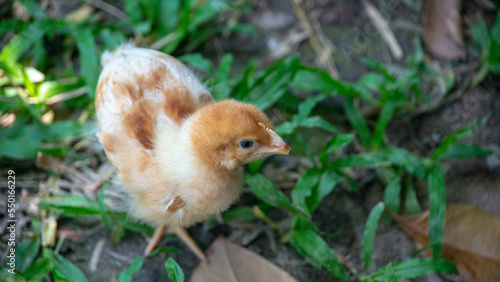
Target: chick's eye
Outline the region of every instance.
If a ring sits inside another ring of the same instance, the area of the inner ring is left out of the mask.
[[[241,148],[245,149],[249,149],[249,148],[253,147],[254,143],[254,141],[250,140],[241,140],[239,144]]]

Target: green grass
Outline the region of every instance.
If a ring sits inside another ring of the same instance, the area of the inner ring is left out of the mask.
[[[453,77],[441,76],[424,58],[419,38],[403,72],[377,62],[368,60],[363,61],[370,70],[355,83],[332,79],[323,69],[301,65],[299,56],[295,55],[275,62],[264,69],[257,69],[255,60],[250,60],[241,75],[231,71],[235,55],[225,54],[217,65],[196,52],[198,47],[209,38],[228,32],[251,33],[255,29],[248,24],[214,21],[231,12],[247,13],[250,7],[246,1],[231,2],[222,0],[192,1],[138,1],[126,0],[123,6],[126,17],[120,20],[103,21],[91,15],[74,22],[67,19],[49,18],[36,1],[22,1],[32,17],[27,21],[11,18],[0,22],[0,35],[15,34],[0,52],[0,67],[5,73],[0,79],[0,113],[16,115],[15,123],[0,131],[0,156],[15,160],[35,160],[38,151],[62,158],[75,155],[71,143],[89,138],[90,118],[94,115],[93,102],[99,71],[99,58],[102,51],[114,48],[132,38],[140,45],[153,46],[162,51],[176,55],[185,63],[203,74],[204,80],[217,100],[232,98],[251,103],[263,110],[273,107],[281,110],[288,119],[276,127],[276,132],[292,141],[292,148],[301,148],[313,165],[300,177],[291,193],[291,199],[260,173],[263,161],[250,164],[246,182],[256,197],[262,201],[260,210],[280,209],[289,212],[292,222],[281,239],[282,243],[290,243],[302,255],[328,270],[334,277],[346,281],[352,278],[322,236],[321,227],[312,223],[311,216],[334,189],[357,190],[358,186],[350,172],[365,169],[374,170],[379,180],[385,187],[385,193],[368,217],[361,247],[361,256],[364,268],[355,279],[368,281],[408,279],[430,273],[456,273],[453,263],[441,258],[446,204],[443,160],[486,156],[491,153],[471,144],[455,143],[471,134],[474,128],[486,120],[478,121],[446,137],[432,155],[419,157],[404,148],[392,146],[387,140],[386,131],[389,123],[431,103],[434,96],[423,89],[442,81],[447,92],[455,83]],[[413,179],[425,180],[429,189],[429,235],[433,258],[394,262],[369,273],[378,222],[384,210],[399,212],[403,207],[412,214],[421,210],[413,188]],[[99,216],[110,231],[114,241],[121,240],[126,229],[151,235],[152,229],[143,224],[130,221],[125,213],[112,210],[104,203],[105,184],[95,201],[81,195],[62,194],[44,196],[38,205],[41,210],[67,217]],[[21,240],[17,249],[20,259],[16,280],[43,280],[50,276],[57,280],[86,279],[80,270],[51,247],[41,247],[41,225],[35,217],[32,226],[34,236]],[[480,50],[481,67],[475,77],[476,84],[484,79],[489,72],[499,73],[500,20],[499,16],[490,31],[483,20],[473,27],[472,34]],[[314,109],[317,105],[334,96],[342,98],[345,104],[343,116],[349,125],[347,129],[340,130]],[[223,216],[225,220],[250,222],[258,220],[250,206],[240,206],[227,211]],[[170,258],[165,263],[166,272],[173,281],[183,281],[184,275],[177,263]],[[119,276],[118,281],[130,281],[134,272],[141,268],[145,257],[139,256]],[[329,136],[321,147],[307,149],[310,129]],[[359,105],[370,105],[378,109],[378,114],[370,119],[364,116]],[[48,56],[52,44],[62,44],[62,54]],[[52,107],[54,101],[63,101],[58,110]],[[361,150],[352,150],[354,141],[361,145]],[[177,250],[160,248],[157,252],[173,252]],[[308,98],[304,99],[295,93],[306,93]],[[55,120],[45,119],[53,113]]]

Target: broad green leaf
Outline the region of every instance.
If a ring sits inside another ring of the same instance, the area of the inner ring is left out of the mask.
[[[45,21],[36,21],[21,30],[21,32],[15,36],[4,46],[0,52],[0,67],[4,66],[9,71],[13,73],[9,73],[14,76],[19,75],[18,70],[20,69],[16,66],[16,62],[23,53],[25,51],[30,48],[33,44],[42,38],[48,30],[49,28]]]
[[[465,137],[470,136],[475,128],[480,124],[485,123],[489,117],[490,116],[486,116],[485,118],[477,120],[473,123],[447,136],[436,149],[432,157],[434,159],[438,159],[440,156],[442,154],[454,143],[458,140]]]
[[[218,101],[223,100],[228,98],[230,94],[231,88],[229,84],[229,76],[231,68],[231,65],[233,61],[233,55],[229,53],[223,56],[223,58],[220,63],[218,71],[213,79],[214,83],[212,94],[215,100]]]
[[[429,243],[432,249],[433,258],[439,258],[442,253],[442,245],[443,241],[445,224],[446,206],[445,180],[444,179],[446,172],[444,168],[439,164],[435,164],[430,170],[428,174],[427,180],[429,188],[430,213],[429,218]]]
[[[56,281],[70,281],[81,282],[88,281],[83,273],[73,264],[62,256],[49,250],[51,259],[54,265],[53,274]]]
[[[298,125],[302,127],[311,128],[319,128],[331,133],[335,133],[340,131],[336,128],[336,127],[322,118],[318,116],[312,116],[314,117],[309,117],[301,121]]]
[[[321,69],[311,67],[301,66],[294,78],[291,84],[292,87],[307,90],[327,92],[335,92],[341,95],[345,95],[353,91],[349,85],[340,81],[334,79],[325,71]]]
[[[386,77],[390,82],[394,82],[396,81],[396,77],[391,73],[387,67],[383,64],[374,60],[371,60],[366,58],[362,58],[362,63],[371,68],[377,71]]]
[[[363,146],[368,147],[372,139],[372,135],[370,130],[367,125],[366,121],[357,105],[355,105],[353,98],[347,98],[345,104],[344,110],[347,117],[352,126],[356,129],[358,137]]]
[[[379,151],[379,157],[401,167],[411,174],[415,174],[418,177],[424,179],[426,171],[426,166],[424,162],[417,156],[405,149],[396,147],[388,147]]]
[[[351,143],[354,138],[354,134],[338,134],[330,139],[321,151],[320,160],[322,167],[327,167],[328,163],[328,154],[330,154]]]
[[[85,85],[85,80],[75,77],[70,79],[65,79],[57,81],[45,81],[38,85],[37,90],[38,96],[43,103],[46,99],[55,95],[74,90],[79,88]]]
[[[386,282],[397,282],[399,281],[398,278],[395,273],[393,268],[392,263],[389,263],[386,267],[385,273],[384,274],[384,278]]]
[[[252,211],[252,207],[246,206],[238,206],[240,207],[235,207],[223,213],[222,215],[224,222],[230,222],[235,221],[248,222],[253,220],[257,218],[256,217],[255,215]]]
[[[328,143],[326,147],[327,151],[327,153],[333,153],[338,150],[350,144],[354,138],[354,134],[339,134],[335,136],[328,142]]]
[[[118,225],[127,229],[134,232],[142,232],[147,234],[150,236],[154,233],[154,229],[151,227],[143,223],[137,221],[133,221],[130,217],[127,212],[112,212],[111,217],[114,221],[118,223]]]
[[[61,194],[59,195],[52,195],[48,197],[44,197],[40,200],[39,207],[41,209],[46,209],[53,210],[63,215],[70,216],[82,216],[99,214],[99,207],[97,202],[92,201],[86,197],[81,195],[65,194]]]
[[[439,157],[440,160],[455,159],[461,159],[473,157],[479,157],[479,158],[488,156],[492,154],[492,151],[488,150],[484,150],[477,146],[473,144],[465,144],[461,143],[459,144],[455,143],[450,145]]]
[[[159,6],[158,13],[158,29],[159,35],[164,36],[174,31],[179,22],[179,12],[181,8],[181,0],[160,0],[158,6]]]
[[[344,268],[337,258],[335,253],[319,235],[311,229],[302,229],[300,230],[294,230],[292,233],[291,243],[301,254],[310,258],[320,264],[333,274],[336,277],[344,281],[348,281],[348,277]]]
[[[53,272],[54,265],[50,259],[51,258],[44,257],[40,257],[32,263],[29,268],[22,272],[23,277],[27,279],[28,281],[32,281],[40,279],[47,276],[52,270]]]
[[[34,0],[24,0],[20,1],[28,11],[30,15],[34,17],[36,19],[42,19],[46,17],[45,11],[43,9],[39,2]]]
[[[312,196],[314,190],[317,186],[319,182],[321,176],[320,171],[316,168],[311,168],[304,173],[299,180],[297,184],[292,191],[292,195],[293,203],[301,208],[311,214],[313,208],[316,204],[307,200]]]
[[[142,10],[139,5],[140,2],[139,1],[131,0],[125,0],[125,9],[124,9],[127,15],[129,16],[132,23],[138,23],[142,18]]]
[[[323,94],[320,94],[309,98],[301,102],[299,105],[297,114],[293,117],[293,121],[300,122],[309,116],[312,111],[316,105],[327,97],[327,96]]]
[[[14,138],[12,139],[6,139],[0,140],[0,156],[8,157],[8,158],[20,160],[25,159],[35,159],[38,153],[42,148],[39,142],[35,140],[31,140],[26,138]]]
[[[294,56],[294,57],[279,61],[265,71],[254,84],[249,93],[243,97],[242,101],[254,104],[258,109],[264,110],[271,106],[284,95],[287,90],[290,83],[294,76],[299,64],[298,57]]]
[[[169,257],[165,263],[165,267],[167,271],[169,278],[171,279],[175,282],[183,282],[184,280],[184,273],[180,267],[177,263],[173,258]]]
[[[373,91],[379,91],[387,81],[387,79],[383,76],[379,74],[370,72],[365,74],[360,78],[356,84],[356,87],[360,87],[360,88]]]
[[[416,258],[407,261],[396,263],[392,263],[393,270],[396,277],[401,280],[405,279],[409,279],[428,274],[433,273],[441,273],[458,274],[457,270],[454,264],[450,261],[444,259],[422,258]],[[379,281],[383,280],[385,275],[387,266],[383,266],[385,267],[380,268],[374,272],[370,275],[361,277],[361,281]]]
[[[341,177],[333,170],[325,170],[321,175],[318,186],[313,191],[310,202],[311,211],[313,212],[319,205],[323,198],[330,194],[341,179]]]
[[[15,253],[17,258],[16,263],[16,271],[21,273],[25,271],[33,262],[37,258],[40,248],[40,239],[37,235],[36,237],[28,238],[23,240],[17,244]]]
[[[376,230],[378,226],[378,222],[385,207],[383,202],[379,202],[371,211],[368,217],[363,234],[361,246],[361,255],[364,269],[367,270],[372,262],[372,258],[374,247],[374,241]]]
[[[178,57],[179,60],[184,63],[192,66],[197,69],[199,69],[208,73],[211,74],[213,73],[214,69],[213,63],[208,59],[204,58],[200,53],[195,53],[193,54],[186,54],[180,57]]]
[[[81,73],[85,79],[85,81],[89,91],[89,97],[94,98],[98,80],[99,76],[99,64],[98,57],[95,46],[95,42],[94,37],[90,29],[85,29],[83,30],[77,29],[73,32],[77,40],[77,46],[79,53],[79,58],[81,69]]]
[[[128,268],[120,272],[117,282],[127,282],[132,281],[133,274],[137,271],[140,270],[143,264],[145,257],[141,256],[139,256],[134,259]]]
[[[301,216],[305,216],[304,212],[295,206],[291,204],[288,198],[264,176],[260,174],[253,175],[247,175],[246,180],[252,191],[259,199],[268,204],[275,207],[283,208],[291,212],[296,215]]]

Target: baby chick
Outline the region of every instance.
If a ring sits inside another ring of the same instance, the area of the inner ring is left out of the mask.
[[[124,189],[131,195],[131,215],[158,227],[155,237],[161,238],[165,225],[177,230],[203,220],[209,215],[219,214],[237,200],[241,192],[241,165],[274,154],[288,154],[290,147],[273,131],[273,126],[267,117],[254,106],[230,100],[215,102],[209,92],[188,68],[175,58],[157,51],[129,46],[123,46],[112,52],[106,52],[102,59],[104,68],[100,76],[95,99],[95,104],[99,128],[98,138],[105,149],[108,158],[117,169]]]

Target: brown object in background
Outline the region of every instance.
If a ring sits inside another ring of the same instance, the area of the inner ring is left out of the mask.
[[[428,0],[425,4],[423,13],[422,28],[423,40],[425,45],[434,56],[451,60],[456,60],[465,58],[466,52],[461,25],[462,23],[460,12],[461,2],[460,0]]]

